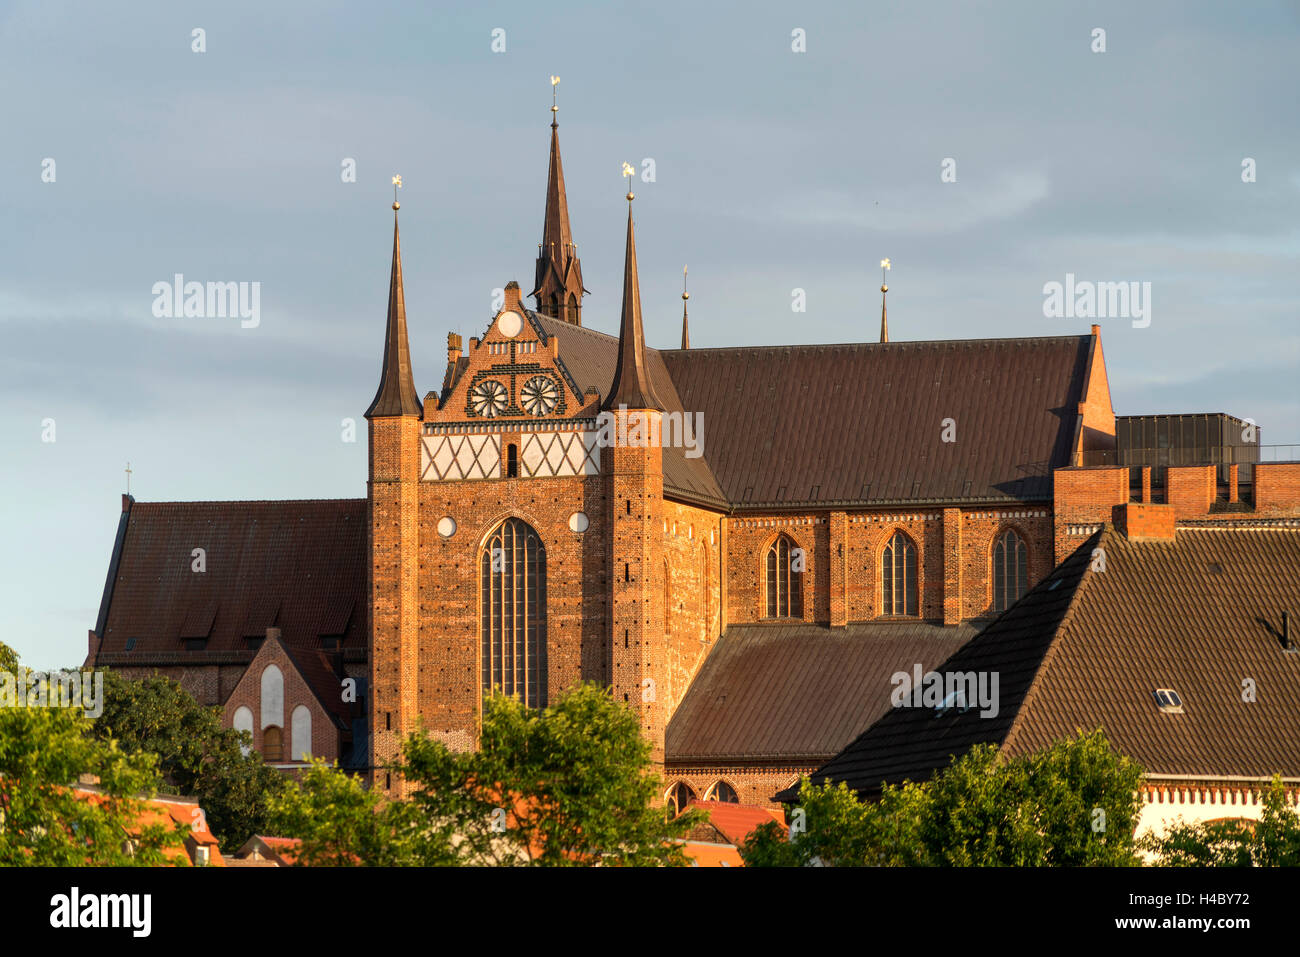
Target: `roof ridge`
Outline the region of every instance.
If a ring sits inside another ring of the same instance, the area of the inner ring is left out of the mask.
[[[875,342],[797,343],[737,346],[693,347],[689,349],[657,349],[660,353],[689,354],[715,352],[731,352],[794,349],[869,348],[876,349],[899,348],[911,346],[927,346],[990,343],[1009,343],[1032,342],[1037,343],[1075,341],[1092,338],[1089,334],[1057,336],[990,337],[966,339],[898,340],[883,343]]]
[[[366,497],[353,498],[288,499],[235,499],[213,500],[189,500],[135,501],[132,507],[137,508],[144,506],[184,506],[189,508],[208,505],[281,505],[298,504],[347,503],[366,502]]]

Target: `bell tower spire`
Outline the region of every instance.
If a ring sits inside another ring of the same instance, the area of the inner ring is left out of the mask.
[[[408,343],[397,214],[400,204],[396,199],[396,191],[401,185],[401,176],[393,176],[395,198],[392,207],[394,211],[394,236],[387,320],[380,383],[375,396],[366,413],[366,418],[389,416],[421,415],[422,407],[415,389]]]
[[[646,359],[642,322],[632,209],[633,192],[628,191],[628,214],[622,310],[617,362],[609,396],[604,406],[607,410],[622,406],[628,409],[664,411],[664,405],[653,389]],[[631,165],[624,163],[624,176],[631,176]]]
[[[551,76],[553,95],[550,154],[543,235],[536,263],[535,288],[531,294],[536,300],[539,313],[581,326],[581,300],[586,291],[582,283],[581,266],[572,237],[558,136],[556,89],[560,80],[559,76]]]

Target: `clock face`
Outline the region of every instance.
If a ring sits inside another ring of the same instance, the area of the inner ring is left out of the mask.
[[[502,313],[497,322],[498,328],[502,335],[508,338],[513,338],[521,332],[523,328],[523,319],[517,312],[511,311],[507,311]]]
[[[549,414],[555,407],[559,399],[559,388],[550,377],[538,375],[527,380],[521,389],[520,400],[522,406],[529,415],[539,416]]]
[[[506,388],[501,382],[489,379],[479,383],[470,390],[469,396],[471,409],[478,415],[485,417],[494,417],[501,414],[506,408],[508,401],[508,393]]]

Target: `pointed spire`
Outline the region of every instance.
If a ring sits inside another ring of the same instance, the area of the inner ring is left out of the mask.
[[[629,202],[621,321],[617,363],[609,395],[604,404],[606,410],[623,406],[629,409],[663,411],[664,407],[653,388],[646,358],[642,324],[631,200],[634,195],[629,191],[627,198]]]
[[[552,76],[553,97],[550,153],[543,236],[536,264],[535,287],[531,295],[536,298],[539,312],[580,325],[581,299],[586,291],[582,284],[581,269],[571,231],[563,170],[558,139],[557,106],[554,101],[554,93],[560,77]]]
[[[414,385],[408,344],[397,213],[400,205],[396,200],[393,204],[394,214],[394,237],[387,321],[380,384],[372,403],[365,414],[366,418],[422,414],[422,408]],[[400,186],[400,177],[394,177],[394,186]]]
[[[684,350],[690,349],[687,310],[687,300],[689,300],[689,293],[686,289],[686,283],[687,267],[683,266],[683,284],[684,290],[682,295],[683,303],[682,335],[681,344],[681,348]]]
[[[891,267],[890,260],[887,258],[881,261],[882,273],[882,283],[881,287],[882,297],[882,313],[880,339],[881,343],[888,343],[887,313],[886,312],[886,295],[888,287],[885,281],[885,274]]]

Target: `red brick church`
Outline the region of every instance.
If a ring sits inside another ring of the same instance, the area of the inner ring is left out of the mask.
[[[396,217],[379,386],[369,406],[369,479],[364,500],[138,503],[127,496],[87,662],[132,674],[169,673],[252,735],[266,760],[292,768],[306,753],[339,759],[387,789],[401,787],[383,770],[417,722],[452,747],[473,747],[484,694],[494,686],[541,706],[578,680],[598,681],[638,712],[664,773],[670,805],[696,798],[760,804],[836,755],[888,709],[891,673],[938,666],[1054,569],[1130,498],[1177,505],[1180,516],[1268,512],[1280,480],[1265,465],[1155,464],[1129,466],[1117,434],[1098,326],[1081,335],[918,342],[889,340],[882,314],[880,342],[691,349],[683,307],[679,349],[647,346],[630,193],[620,313],[584,326],[584,279],[569,218],[557,128],[552,122],[543,233],[528,307],[516,281],[489,326],[465,344],[452,333],[439,387],[420,396],[414,374],[434,375],[431,359],[411,360]],[[652,340],[677,341],[676,319],[650,330]]]

